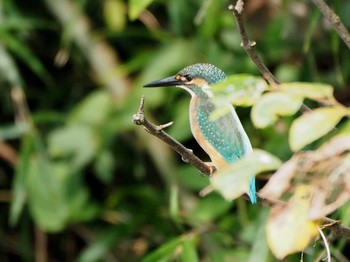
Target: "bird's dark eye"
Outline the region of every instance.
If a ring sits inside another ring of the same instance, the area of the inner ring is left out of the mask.
[[[187,81],[191,81],[193,79],[192,75],[188,74],[184,75],[184,77],[185,77]]]

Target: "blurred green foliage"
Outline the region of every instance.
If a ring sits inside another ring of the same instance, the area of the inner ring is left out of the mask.
[[[241,41],[234,18],[227,8],[228,0],[171,0],[167,1],[133,0],[78,1],[68,0],[17,1],[3,0],[0,4],[0,208],[0,261],[7,261],[183,261],[275,261],[267,247],[264,230],[267,208],[250,205],[241,199],[229,203],[215,192],[201,199],[197,193],[210,182],[192,167],[186,164],[163,143],[132,124],[132,116],[137,110],[141,95],[145,94],[147,117],[157,123],[176,122],[166,131],[190,148],[204,160],[208,159],[191,137],[188,120],[188,95],[178,90],[166,89],[141,89],[142,84],[169,75],[190,64],[200,62],[212,63],[230,74],[243,73],[255,75],[259,73],[240,45]],[[277,3],[262,1],[247,1],[244,14],[250,37],[257,42],[256,50],[280,81],[322,82],[335,86],[335,96],[341,102],[349,106],[350,52],[323,20],[318,11],[309,1],[281,1]],[[238,112],[254,147],[262,148],[284,160],[291,156],[287,135],[293,117],[278,119],[274,126],[260,130],[254,129],[249,116],[249,108],[237,108]],[[334,1],[334,7],[347,27],[350,28],[349,10],[350,2]],[[304,261],[312,261],[324,252],[322,246],[318,243],[304,252]],[[341,239],[332,246],[338,257],[346,257],[346,244]],[[348,204],[334,214],[334,218],[349,222]],[[287,261],[299,261],[299,254]]]

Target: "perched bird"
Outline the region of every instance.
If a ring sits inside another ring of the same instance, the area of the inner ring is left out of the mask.
[[[209,156],[214,165],[217,169],[221,169],[236,161],[246,154],[252,151],[251,143],[232,105],[228,103],[218,105],[218,101],[214,101],[214,95],[211,90],[210,85],[217,83],[226,79],[226,74],[218,68],[210,64],[200,63],[185,67],[175,75],[146,84],[144,87],[158,87],[175,86],[184,89],[190,93],[192,97],[190,102],[189,113],[191,130],[194,137],[199,144]],[[252,178],[249,185],[247,192],[252,203],[256,203],[255,178]],[[227,113],[215,119],[209,119],[212,112],[223,107],[229,109]]]

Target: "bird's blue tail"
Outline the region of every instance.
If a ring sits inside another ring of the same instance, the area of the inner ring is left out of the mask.
[[[249,194],[248,194],[250,198],[250,200],[252,204],[256,204],[257,200],[256,195],[255,178],[254,176],[252,179],[251,177],[249,188]]]

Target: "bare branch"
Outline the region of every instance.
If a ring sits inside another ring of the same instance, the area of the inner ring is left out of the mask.
[[[256,42],[252,41],[249,40],[246,31],[244,23],[242,16],[242,13],[244,8],[244,4],[243,0],[238,0],[235,6],[231,4],[228,8],[232,11],[236,19],[236,20],[242,41],[242,47],[244,48],[251,59],[253,61],[264,78],[271,86],[279,84],[279,82],[276,78],[269,70],[261,60],[256,53],[254,49]]]
[[[231,10],[236,20],[242,41],[241,45],[245,49],[247,53],[258,69],[264,78],[270,86],[274,86],[280,84],[280,83],[277,79],[266,66],[262,61],[257,54],[254,49],[256,42],[254,41],[250,41],[246,32],[245,25],[242,17],[242,13],[244,9],[244,4],[243,0],[238,0],[235,5],[229,5],[229,10]],[[302,104],[300,110],[303,113],[312,110],[304,104]]]
[[[14,166],[17,164],[18,160],[18,152],[9,144],[3,141],[0,141],[0,158],[4,159],[5,160],[13,166]]]
[[[327,260],[327,262],[331,262],[331,256],[330,252],[329,245],[325,236],[323,232],[319,226],[318,229],[318,230],[321,237],[323,241],[326,251],[327,257],[321,260],[323,261]]]
[[[167,124],[158,126],[146,119],[144,112],[144,105],[145,99],[142,95],[140,106],[138,111],[133,117],[133,121],[136,125],[140,125],[144,126],[145,130],[149,133],[155,136],[172,147],[182,158],[184,162],[186,162],[192,165],[198,169],[202,174],[210,175],[214,172],[214,168],[212,166],[208,165],[201,160],[193,154],[193,151],[187,148],[163,131],[164,128],[170,125],[171,122]]]
[[[350,36],[349,32],[341,21],[340,19],[332,10],[323,0],[311,0],[318,8],[325,18],[329,21],[331,25],[338,34],[342,39],[346,45],[350,48]]]

